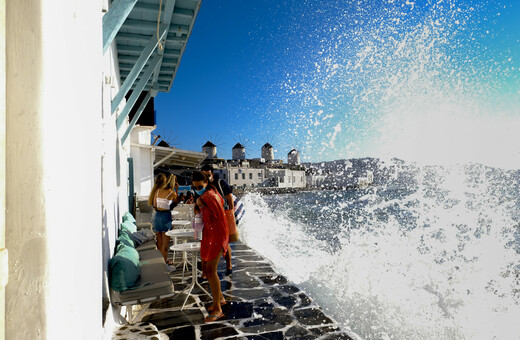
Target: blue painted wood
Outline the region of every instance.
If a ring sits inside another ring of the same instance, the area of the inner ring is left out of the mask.
[[[138,0],[115,0],[107,13],[103,17],[102,23],[103,25],[103,53],[105,53],[108,47],[111,44],[117,33],[132,10]]]
[[[137,78],[148,61],[150,57],[156,49],[158,44],[157,35],[153,35],[152,37],[144,48],[122,85],[117,94],[112,101],[111,108],[112,114],[114,113],[122,100],[134,84]],[[166,34],[168,30],[168,25],[161,24],[159,28],[160,35],[159,36],[162,40]]]
[[[175,6],[176,0],[167,0],[167,2],[164,9],[164,13],[162,17],[161,21],[163,24],[167,24],[170,28],[168,32],[165,36],[166,40],[169,34],[170,34],[171,26],[171,21]],[[157,82],[164,59],[160,61],[160,63],[158,69],[153,76],[152,83],[152,84]],[[172,65],[171,63],[167,66],[176,66],[178,62],[174,62],[176,63]],[[164,51],[163,51],[159,51],[159,54],[163,55]]]
[[[148,91],[148,93],[142,102],[138,109],[136,113],[125,132],[122,137],[121,140],[121,144],[124,144],[128,136],[135,125],[140,116],[144,110],[149,101],[152,97],[152,93]]]
[[[152,74],[158,65],[162,57],[159,55],[155,55],[148,65],[146,67],[140,80],[137,84],[126,104],[121,112],[117,118],[116,123],[117,130],[119,130],[138,98],[141,93],[144,89],[148,82]]]

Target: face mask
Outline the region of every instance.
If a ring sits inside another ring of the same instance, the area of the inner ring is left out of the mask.
[[[194,190],[197,195],[202,196],[203,194],[206,190],[206,188],[202,188],[201,190]]]

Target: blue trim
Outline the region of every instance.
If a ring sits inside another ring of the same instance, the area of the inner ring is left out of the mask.
[[[102,20],[103,24],[103,53],[105,53],[108,47],[112,42],[119,30],[137,2],[137,0],[115,0],[107,13],[104,15]]]
[[[142,76],[140,80],[137,84],[135,89],[134,89],[132,94],[128,100],[122,111],[117,118],[116,123],[117,130],[119,130],[125,120],[133,107],[139,96],[144,89],[148,82],[153,72],[156,68],[160,61],[162,57],[157,54],[150,62],[148,66],[146,67]]]
[[[124,144],[129,134],[135,125],[140,116],[144,110],[150,99],[152,97],[150,91],[143,100],[136,113],[125,132],[121,139],[121,144]]]
[[[156,49],[158,44],[158,40],[156,35],[154,34],[142,51],[139,57],[126,78],[119,91],[112,101],[111,106],[112,113],[114,113],[122,100],[134,84],[139,75],[153,53]],[[168,25],[160,25],[160,38],[163,39],[168,29]]]

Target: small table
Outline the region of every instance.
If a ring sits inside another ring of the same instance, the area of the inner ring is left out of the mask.
[[[192,224],[192,221],[186,220],[172,220],[172,226],[185,227]]]
[[[173,238],[173,246],[177,246],[177,237],[195,237],[195,230],[193,229],[174,229],[167,231],[165,234],[170,237]],[[185,252],[183,252],[183,261],[181,262],[183,265],[183,273],[182,278],[184,281],[184,273],[185,269],[187,266],[187,259],[185,255]],[[175,250],[173,253],[172,261],[176,260],[175,259]],[[181,264],[179,264],[174,267],[175,269]]]
[[[173,251],[179,251],[188,252],[192,253],[192,280],[191,284],[178,294],[188,290],[188,292],[185,300],[180,310],[182,311],[193,289],[196,285],[207,295],[210,297],[212,296],[198,283],[197,278],[197,253],[200,252],[200,242],[187,242],[189,243],[184,243],[172,246],[169,248]]]

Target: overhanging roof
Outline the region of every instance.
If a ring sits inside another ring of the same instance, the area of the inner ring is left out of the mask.
[[[154,169],[162,165],[171,166],[183,166],[193,168],[199,167],[201,162],[207,157],[206,153],[184,150],[172,147],[164,147],[153,145],[149,145],[132,143],[131,146],[144,148],[148,148],[154,151],[155,153]]]
[[[162,0],[161,19],[158,27],[160,0],[138,0],[120,29],[115,38],[117,45],[121,83],[127,79],[134,66],[150,41],[157,40],[158,29],[160,34],[165,31],[165,36],[161,41],[163,49],[156,48],[156,54],[162,54],[162,59],[153,75],[148,81],[144,89],[146,91],[152,89],[152,84],[156,83],[154,90],[161,92],[169,92],[171,87],[195,20],[201,1],[191,0]],[[135,89],[143,74],[139,74],[131,89]],[[150,64],[153,59],[153,52],[143,69]]]
[[[169,92],[176,74],[190,34],[200,7],[201,0],[113,0],[108,11],[103,17],[103,51],[106,52],[111,44],[115,41],[121,86],[111,102],[111,114],[118,112],[116,126],[118,130],[122,127],[141,94],[146,93],[126,131],[120,140],[124,142],[150,99],[156,96],[158,92]],[[123,108],[119,111],[120,105],[129,91],[133,91]]]

